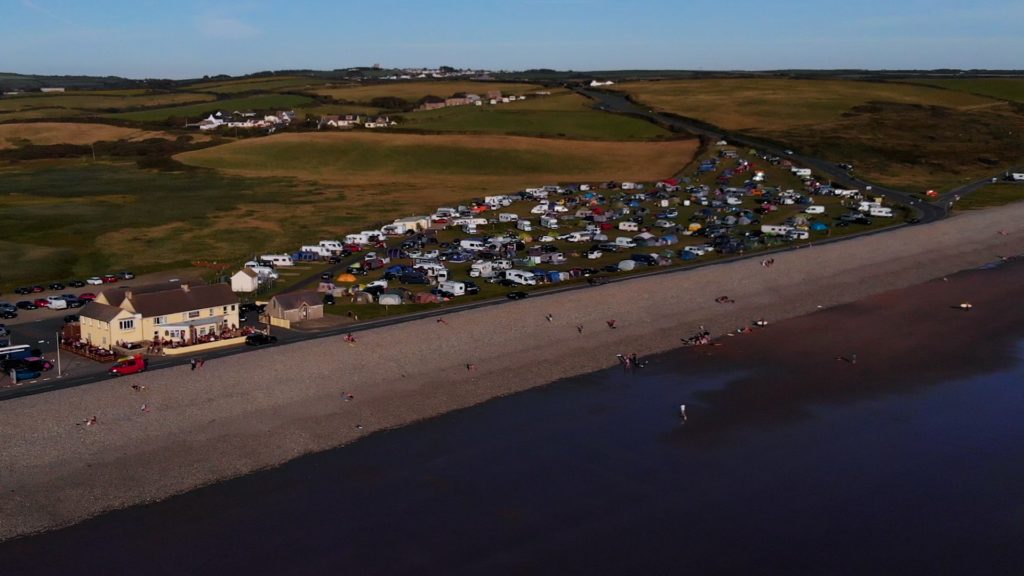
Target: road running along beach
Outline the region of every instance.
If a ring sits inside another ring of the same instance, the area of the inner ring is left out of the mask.
[[[277,465],[300,455],[339,446],[378,430],[395,427],[557,380],[615,365],[618,353],[647,355],[670,350],[702,324],[717,336],[766,317],[772,323],[942,278],[1024,252],[1024,203],[960,215],[945,221],[779,254],[773,267],[763,268],[755,258],[448,315],[444,324],[431,319],[360,332],[357,344],[347,345],[341,337],[300,343],[212,361],[192,372],[188,365],[0,403],[0,441],[5,446],[0,456],[0,539],[70,524],[108,510],[163,498],[206,484]],[[960,292],[952,279],[948,306],[977,299],[985,284],[965,282]],[[868,351],[836,350],[837,357],[859,352],[858,369],[871,361]],[[925,329],[904,334],[909,342],[929,339],[930,333]],[[908,327],[921,319],[925,328],[933,319],[907,318]],[[729,349],[731,337],[714,351]],[[842,331],[830,330],[831,337],[841,338]]]

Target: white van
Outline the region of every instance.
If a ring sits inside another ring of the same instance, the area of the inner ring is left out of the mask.
[[[532,223],[528,220],[518,220],[516,226],[517,229],[527,232],[532,231]]]
[[[537,283],[535,276],[532,272],[512,269],[504,271],[504,278],[521,285],[536,285]]]
[[[271,263],[274,267],[287,266],[294,266],[294,262],[290,256],[285,254],[269,254],[265,255],[261,255],[259,259]]]
[[[498,218],[499,222],[504,223],[516,222],[519,220],[519,216],[514,213],[499,213]]]
[[[639,226],[636,222],[628,221],[623,221],[618,224],[618,229],[622,231],[626,231],[635,232],[639,231]]]
[[[622,182],[620,186],[621,190],[633,190],[637,188],[637,187],[636,183],[630,182]]]
[[[893,217],[892,208],[888,207],[882,207],[874,207],[870,209],[869,214],[876,217]]]
[[[636,247],[636,242],[632,238],[624,237],[617,237],[614,242],[616,245],[627,248],[632,248]]]
[[[460,296],[466,294],[466,288],[464,282],[452,281],[443,281],[438,283],[437,288],[441,290],[449,293],[455,296]]]
[[[557,218],[552,217],[548,216],[544,216],[540,218],[540,226],[550,229],[557,229],[559,226]]]
[[[475,251],[479,251],[484,250],[486,246],[484,242],[480,240],[474,239],[465,239],[460,241],[460,247],[464,249]]]
[[[824,206],[818,205],[809,205],[804,211],[805,213],[810,214],[824,214],[825,210]]]

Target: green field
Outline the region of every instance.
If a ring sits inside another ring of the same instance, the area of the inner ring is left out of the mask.
[[[988,185],[957,202],[956,209],[976,209],[999,206],[1016,202],[1024,201],[1024,184],[1006,183],[999,183]]]
[[[374,98],[383,97],[394,97],[414,102],[428,95],[446,98],[458,93],[475,93],[484,97],[489,91],[500,91],[504,94],[524,94],[544,89],[540,86],[531,84],[465,81],[401,81],[359,86],[349,86],[333,88],[324,88],[315,90],[316,94],[350,102],[368,102]]]
[[[140,122],[161,122],[171,118],[187,118],[191,120],[198,120],[207,115],[219,111],[231,112],[237,110],[279,110],[300,107],[311,102],[310,98],[294,95],[274,95],[261,95],[235,99],[220,100],[200,104],[153,109],[141,111],[106,114],[107,118]]]
[[[932,79],[910,78],[902,81],[918,84],[937,87],[1005,100],[1024,103],[1024,78],[970,78],[958,79],[938,78]]]
[[[250,92],[265,92],[298,91],[310,90],[322,87],[329,82],[321,78],[298,76],[289,76],[283,77],[274,76],[218,82],[207,82],[189,85],[187,89],[203,92],[209,92],[229,95]]]
[[[611,114],[592,109],[588,100],[574,93],[565,93],[551,96],[543,96],[508,104],[452,107],[403,115],[400,128],[429,131],[490,134],[503,134],[570,138],[586,140],[647,140],[672,136],[670,132],[654,124],[630,117]]]
[[[961,184],[992,175],[1024,161],[1024,110],[999,100],[958,91],[900,83],[827,80],[798,80],[755,78],[628,83],[616,86],[646,105],[775,142],[810,156],[854,164],[859,174],[883,184],[912,191],[932,189],[949,190]]]
[[[106,91],[102,92],[91,92],[20,96],[0,98],[0,120],[13,120],[18,119],[93,116],[112,110],[129,110],[153,107],[189,104],[213,100],[213,95],[187,92],[177,93],[151,93],[135,94],[134,91],[128,94]]]

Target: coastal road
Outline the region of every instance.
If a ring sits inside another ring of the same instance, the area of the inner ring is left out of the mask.
[[[820,174],[826,175],[834,183],[846,188],[866,190],[870,185],[870,194],[883,196],[891,202],[913,207],[922,223],[937,221],[947,215],[947,202],[935,204],[923,201],[906,192],[879,185],[855,176],[831,162],[798,154],[787,154],[786,150],[776,145],[725,130],[700,121],[662,113],[637,105],[622,94],[582,88],[576,88],[577,92],[594,101],[600,110],[639,117],[666,126],[674,130],[687,132],[714,141],[723,140],[764,151],[789,159]]]

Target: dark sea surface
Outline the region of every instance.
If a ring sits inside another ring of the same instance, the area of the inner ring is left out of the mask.
[[[659,356],[637,371],[614,369],[564,381],[396,430],[375,434],[348,447],[298,459],[282,467],[203,488],[166,501],[111,513],[69,528],[0,545],[0,575],[133,574],[311,574],[1024,574],[1024,345],[1018,344],[997,371],[958,380],[916,386],[910,373],[905,385],[883,393],[845,390],[833,400],[795,398],[784,411],[731,410],[724,389],[759,386],[750,372],[701,373],[678,352]],[[688,404],[686,423],[678,416],[681,403]]]

